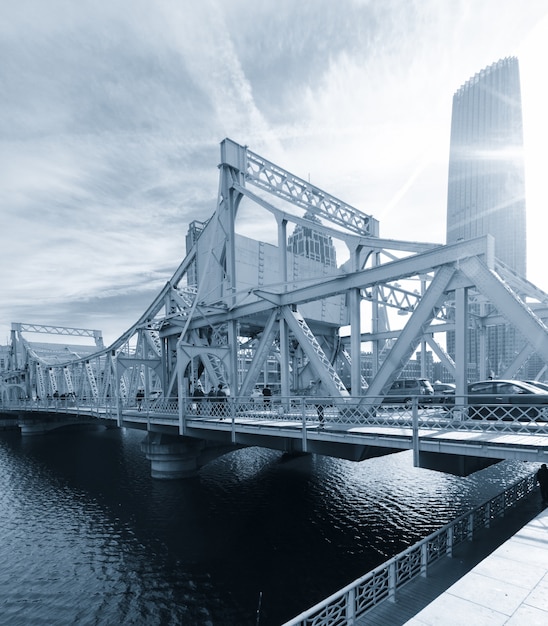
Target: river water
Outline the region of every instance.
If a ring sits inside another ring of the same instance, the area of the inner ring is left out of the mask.
[[[411,453],[405,452],[358,463],[318,456],[289,456],[255,447],[231,453],[205,466],[196,479],[166,482],[151,479],[149,464],[139,447],[144,432],[114,429],[82,432],[59,432],[37,437],[22,437],[16,432],[0,432],[0,622],[9,626],[140,626],[278,626],[475,505],[492,496],[536,468],[521,462],[504,462],[465,479],[413,467]]]

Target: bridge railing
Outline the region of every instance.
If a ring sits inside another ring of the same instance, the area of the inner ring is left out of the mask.
[[[450,397],[447,402],[432,402],[428,398],[415,396],[408,401],[396,402],[390,398],[353,397],[339,398],[304,396],[274,396],[265,399],[261,397],[252,399],[207,397],[183,399],[181,405],[183,420],[204,419],[213,419],[278,423],[284,423],[307,428],[324,426],[333,430],[350,426],[372,427],[377,426],[421,430],[460,430],[486,432],[490,431],[535,434],[548,434],[548,404],[534,404],[526,397],[520,398],[519,404],[508,402],[500,402],[500,398],[482,397],[482,402],[470,403],[468,397]],[[94,413],[115,419],[118,409],[115,399],[98,400],[90,399],[78,399],[69,395],[65,397],[38,399],[22,399],[2,405],[3,409],[14,410],[71,413]],[[121,401],[119,409],[125,414],[139,412],[151,420],[163,418],[179,419],[179,402],[176,397],[166,398],[160,397],[126,400]]]
[[[537,433],[548,432],[548,403],[542,395],[530,397],[526,394],[522,396],[517,395],[512,398],[501,399],[500,396],[484,396],[476,401],[472,396],[451,398],[442,407],[452,428],[457,430],[490,431],[520,433]]]
[[[4,404],[0,405],[0,409],[11,411],[54,413],[64,414],[94,416],[110,418],[114,419],[117,411],[116,403],[114,399],[101,400],[89,399],[78,399],[72,396],[65,396],[42,398],[13,400]]]
[[[429,567],[443,557],[451,557],[455,547],[466,541],[471,541],[479,529],[488,528],[494,519],[504,517],[507,511],[515,506],[536,488],[535,474],[531,474],[510,487],[500,494],[482,504],[431,534],[424,539],[400,553],[288,622],[283,626],[349,626],[377,605],[386,600],[395,601],[399,589],[418,576],[427,576]]]
[[[540,405],[527,399],[521,399],[519,404],[499,402],[496,397],[482,399],[482,403],[467,403],[469,398],[452,396],[448,402],[433,402],[427,397],[414,397],[406,401],[396,402],[389,398],[371,398],[357,397],[337,398],[302,396],[283,397],[275,396],[266,399],[260,398],[248,400],[228,398],[220,403],[215,398],[189,399],[184,410],[185,417],[216,417],[275,422],[297,421],[307,426],[323,424],[335,429],[339,426],[390,426],[404,428],[473,430],[483,431],[494,430],[501,432],[548,432],[548,404]]]
[[[152,416],[156,414],[162,414],[173,415],[175,418],[178,414],[179,401],[177,397],[161,397],[157,398],[143,398],[142,400],[126,401],[122,404],[122,410],[133,410],[142,411]]]

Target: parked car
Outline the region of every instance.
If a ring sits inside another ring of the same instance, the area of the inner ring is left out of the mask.
[[[419,405],[426,404],[431,404],[433,395],[433,389],[429,380],[424,378],[413,378],[409,379],[396,379],[386,393],[382,403],[403,403],[408,406],[412,406],[413,397],[419,397]]]
[[[516,380],[502,380],[496,379],[470,383],[467,388],[467,403],[469,407],[469,416],[474,419],[492,419],[513,420],[548,419],[548,392],[522,381]]]
[[[456,385],[452,383],[448,383],[434,382],[432,385],[433,391],[432,404],[446,404],[449,398],[450,402],[454,397]]]
[[[548,384],[539,381],[529,380],[525,380],[526,383],[534,386],[538,387],[543,390],[548,391]]]

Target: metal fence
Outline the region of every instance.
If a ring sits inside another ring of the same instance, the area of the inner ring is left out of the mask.
[[[548,433],[548,407],[528,402],[526,398],[519,404],[491,402],[488,398],[486,403],[478,404],[467,403],[468,398],[452,398],[448,403],[426,401],[420,397],[415,397],[406,402],[394,403],[382,398],[349,397],[345,398],[323,398],[303,396],[285,397],[276,396],[265,400],[261,398],[254,401],[228,398],[222,402],[204,397],[201,401],[185,401],[184,414],[186,418],[203,417],[262,421],[297,422],[305,426],[317,425],[332,428],[354,426],[374,426],[442,430],[495,431],[500,432],[541,434]]]
[[[463,542],[472,540],[476,531],[482,528],[487,528],[494,519],[504,517],[505,513],[533,491],[536,483],[535,474],[531,474],[510,487],[500,494],[467,513],[462,515],[416,544],[400,553],[303,613],[283,625],[286,626],[350,626],[357,619],[382,602],[396,599],[398,590],[418,576],[427,576],[429,567],[443,557],[451,557],[456,546]]]
[[[433,402],[428,399],[416,396],[404,402],[397,403],[389,401],[385,398],[357,397],[336,398],[301,396],[244,399],[227,397],[184,398],[181,402],[176,398],[148,398],[119,400],[119,406],[114,398],[101,401],[90,399],[79,400],[68,396],[64,398],[31,399],[14,401],[2,405],[5,410],[40,411],[66,413],[91,412],[114,418],[118,412],[124,413],[141,412],[150,419],[172,416],[175,421],[180,413],[184,421],[198,418],[266,422],[289,422],[303,427],[324,426],[333,429],[355,426],[375,426],[438,430],[496,431],[513,433],[548,434],[548,406],[533,404],[525,398],[518,404],[497,402],[483,398],[483,403],[474,404],[467,402],[470,398],[451,397],[447,402]]]

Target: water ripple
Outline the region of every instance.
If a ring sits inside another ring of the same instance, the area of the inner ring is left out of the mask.
[[[254,626],[260,593],[262,597],[261,626],[269,626],[283,622],[488,497],[531,470],[525,463],[505,462],[468,478],[459,478],[413,467],[410,452],[356,463],[319,456],[292,456],[257,448],[244,449],[221,458],[204,467],[196,479],[171,482],[154,481],[140,448],[141,432],[112,430],[92,433],[59,433],[23,439],[12,433],[0,433],[0,576],[3,622],[11,626],[54,625],[102,626],[125,625]]]

